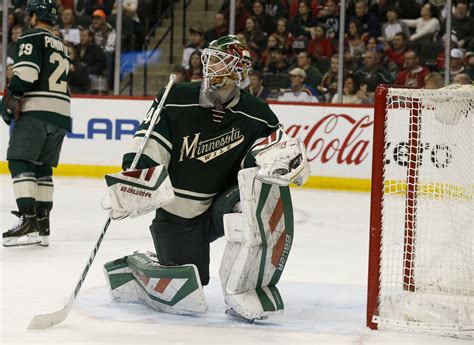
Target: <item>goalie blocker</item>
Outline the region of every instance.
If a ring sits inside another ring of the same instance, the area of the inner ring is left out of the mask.
[[[227,243],[219,272],[226,305],[230,313],[251,321],[268,317],[269,315],[281,313],[285,307],[276,285],[284,269],[293,242],[293,213],[289,188],[285,186],[268,185],[256,180],[257,168],[240,170],[238,177],[242,213],[233,213],[223,214],[225,236]],[[105,271],[112,297],[116,302],[128,302],[143,303],[158,311],[173,313],[205,312],[207,305],[197,270],[194,265],[163,266],[143,254],[134,254],[105,264]]]

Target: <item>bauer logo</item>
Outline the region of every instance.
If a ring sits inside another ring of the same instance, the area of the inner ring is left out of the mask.
[[[92,118],[87,121],[85,128],[77,128],[73,119],[73,131],[67,134],[68,139],[88,139],[92,140],[96,139],[117,140],[127,139],[127,137],[132,137],[141,124],[138,120],[130,119],[119,119],[97,118]]]
[[[151,198],[151,193],[147,192],[137,189],[125,186],[122,186],[120,189],[121,192],[133,194],[140,197],[146,197]]]

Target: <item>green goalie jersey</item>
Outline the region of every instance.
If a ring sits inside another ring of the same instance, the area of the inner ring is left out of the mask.
[[[67,75],[69,67],[69,60],[67,50],[61,39],[44,29],[30,29],[19,38],[16,44],[16,53],[13,68],[13,77],[7,90],[12,94],[22,98],[22,106],[21,115],[33,116],[67,130],[71,131],[70,102],[70,97],[68,88]]]
[[[175,215],[185,218],[194,218],[207,210],[216,196],[237,183],[237,173],[249,160],[253,161],[249,153],[251,147],[261,138],[266,137],[279,128],[279,120],[265,102],[243,91],[225,107],[206,108],[199,106],[200,85],[193,83],[180,83],[173,86],[166,100],[165,105],[156,123],[138,164],[137,168],[144,168],[161,164],[167,167],[176,197],[174,201],[164,206],[163,209]],[[135,134],[131,151],[124,155],[123,164],[124,169],[129,167],[149,125],[153,111],[158,106],[160,96],[154,102],[145,120]]]

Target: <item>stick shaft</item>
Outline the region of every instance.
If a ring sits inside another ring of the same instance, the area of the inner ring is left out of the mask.
[[[67,304],[62,309],[52,313],[35,315],[29,325],[27,329],[45,329],[60,323],[66,319],[87,275],[99,249],[106,232],[111,222],[111,217],[108,218],[92,251],[73,292]],[[163,95],[157,107],[154,111],[148,128],[139,148],[129,169],[127,170],[134,170],[136,167],[147,142],[154,127],[156,121],[162,110],[165,101],[176,77],[174,74],[171,74]]]

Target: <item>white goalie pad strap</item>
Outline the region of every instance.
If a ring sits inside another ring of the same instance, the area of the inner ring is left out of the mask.
[[[138,253],[104,264],[104,271],[112,299],[117,302],[145,304],[155,310],[172,314],[203,313],[207,311],[208,306],[199,277],[198,271],[195,265],[169,266],[163,266],[154,261],[145,254]]]
[[[293,239],[293,213],[289,188],[266,184],[256,180],[257,167],[239,171],[238,179],[242,210],[242,214],[225,214],[224,219],[224,226],[225,236],[228,242],[225,249],[220,268],[220,275],[226,303],[241,315],[251,315],[254,319],[283,310],[283,304],[276,285],[279,280],[284,269]]]
[[[260,168],[257,174],[257,178],[263,182],[283,186],[287,186],[291,183],[301,186],[307,181],[310,175],[310,169],[304,144],[300,141],[296,139],[288,137],[280,128],[260,143],[253,147],[251,151],[259,168]]]
[[[106,196],[102,203],[103,208],[110,210],[110,215],[112,219],[122,219],[130,216],[131,218],[143,215],[147,213],[152,212],[170,202],[174,199],[174,192],[165,166],[157,166],[150,168],[109,174],[105,176],[106,182],[108,186]]]

